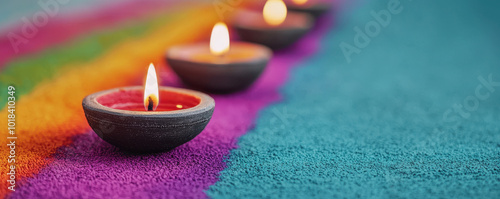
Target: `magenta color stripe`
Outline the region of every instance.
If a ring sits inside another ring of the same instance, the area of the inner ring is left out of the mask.
[[[44,169],[34,177],[24,182],[12,196],[14,198],[206,198],[204,190],[216,182],[219,174],[225,167],[224,160],[231,150],[237,147],[237,139],[251,129],[259,111],[268,105],[280,99],[279,89],[287,79],[290,71],[296,63],[308,57],[317,51],[321,37],[332,24],[331,17],[321,19],[316,28],[292,48],[276,53],[267,69],[255,86],[246,91],[229,95],[214,95],[216,107],[212,120],[204,131],[192,141],[169,152],[150,155],[141,155],[127,154],[104,142],[91,131],[83,135],[75,137],[72,145],[61,148],[53,163]],[[172,74],[161,74],[162,79],[170,79],[174,78]],[[162,83],[172,85],[167,82]]]
[[[0,70],[10,61],[18,57],[28,54],[35,53],[44,49],[70,40],[83,34],[110,26],[118,22],[130,19],[135,19],[152,11],[165,7],[166,1],[139,1],[135,0],[122,3],[116,3],[92,10],[87,10],[78,12],[79,14],[68,16],[65,14],[57,15],[49,19],[47,24],[38,28],[38,32],[31,38],[28,38],[26,43],[22,43],[18,45],[18,51],[16,52],[8,37],[9,33],[13,33],[22,37],[22,30],[24,23],[19,18],[20,24],[10,30],[4,31],[0,36]],[[27,15],[28,20],[33,16]]]

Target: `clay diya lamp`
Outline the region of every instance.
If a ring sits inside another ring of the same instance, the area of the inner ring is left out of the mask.
[[[122,149],[133,152],[157,152],[168,151],[189,141],[195,137],[203,130],[210,120],[215,106],[214,100],[208,95],[195,91],[184,89],[165,87],[158,87],[154,66],[150,65],[145,86],[146,87],[138,86],[118,88],[99,92],[90,95],[84,98],[82,104],[88,123],[97,135],[107,142]]]
[[[220,22],[215,25],[212,32],[210,43],[201,43],[175,46],[167,50],[166,59],[169,65],[185,84],[196,89],[217,93],[228,93],[243,90],[249,87],[261,74],[267,65],[272,55],[272,51],[268,48],[261,45],[244,42],[230,42],[228,29],[226,25]]]
[[[268,0],[264,6],[262,13],[249,10],[243,10],[237,13],[232,23],[241,40],[261,44],[269,47],[273,49],[280,49],[285,48],[293,44],[308,32],[313,27],[314,23],[313,17],[308,14],[302,13],[288,12],[285,3],[280,0]]]
[[[307,13],[316,18],[329,11],[332,6],[332,3],[326,0],[287,0],[286,3],[287,7],[289,11],[305,13]]]

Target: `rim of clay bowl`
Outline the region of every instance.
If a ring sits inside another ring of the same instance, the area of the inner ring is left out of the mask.
[[[105,106],[96,101],[98,97],[122,90],[142,90],[144,86],[132,86],[130,87],[123,87],[106,90],[94,93],[85,97],[82,103],[84,107],[90,110],[96,111],[113,115],[128,116],[146,116],[156,118],[172,118],[184,116],[193,115],[199,114],[210,110],[215,107],[215,102],[213,98],[208,95],[201,92],[196,91],[187,89],[159,86],[158,88],[161,90],[176,92],[190,95],[195,96],[200,98],[200,103],[195,106],[190,108],[170,111],[133,111],[127,110],[115,109]]]

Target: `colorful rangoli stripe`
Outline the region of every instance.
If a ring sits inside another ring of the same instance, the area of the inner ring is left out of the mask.
[[[81,101],[84,96],[97,91],[110,88],[129,85],[139,80],[149,62],[160,63],[165,49],[171,45],[195,41],[209,34],[211,27],[218,19],[211,6],[200,5],[179,12],[177,19],[144,36],[118,44],[97,58],[87,63],[74,63],[51,80],[40,83],[28,94],[17,101],[16,110],[18,141],[16,151],[18,155],[16,161],[18,169],[17,175],[20,185],[28,177],[32,176],[53,160],[52,156],[59,147],[70,144],[73,136],[82,134],[88,131],[88,126],[82,112]],[[7,163],[2,160],[1,173],[7,173]],[[7,159],[8,151],[1,151],[1,159]],[[7,189],[1,189],[0,195],[7,195]],[[2,187],[6,187],[6,181],[2,181]],[[0,124],[6,125],[6,120],[2,120]],[[6,115],[5,108],[0,115]],[[5,139],[0,144],[7,144]],[[198,17],[201,13],[205,17]]]
[[[9,85],[14,85],[18,90],[17,94],[18,98],[25,94],[30,92],[32,88],[42,81],[47,80],[57,75],[60,71],[67,70],[69,66],[76,66],[72,63],[84,63],[89,62],[98,57],[120,42],[125,40],[129,40],[141,36],[154,29],[164,25],[170,23],[174,20],[178,20],[179,12],[172,9],[161,10],[167,14],[161,13],[150,16],[143,20],[137,20],[131,21],[120,27],[108,30],[99,31],[77,41],[72,42],[67,45],[62,45],[55,48],[49,49],[37,55],[11,62],[7,66],[0,75],[0,88],[5,89]],[[0,107],[4,106],[6,102],[6,97],[0,100]]]

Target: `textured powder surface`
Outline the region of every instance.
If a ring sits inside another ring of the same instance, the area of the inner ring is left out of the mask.
[[[499,198],[500,191],[500,86],[493,87],[493,92],[482,86],[481,95],[491,94],[484,100],[480,100],[475,110],[467,112],[470,118],[463,118],[454,113],[450,115],[454,122],[443,122],[443,114],[455,104],[462,103],[469,96],[475,96],[475,88],[481,84],[477,77],[487,78],[491,73],[494,82],[500,82],[500,60],[499,23],[498,1],[400,1],[403,9],[398,15],[392,15],[391,22],[372,38],[370,44],[351,56],[352,61],[348,64],[339,46],[342,41],[353,45],[354,26],[362,27],[374,19],[370,14],[372,10],[377,12],[387,7],[388,0],[369,1],[355,12],[340,18],[335,29],[323,41],[323,47],[318,53],[301,64],[299,69],[292,72],[291,80],[283,90],[285,102],[266,108],[259,116],[255,129],[240,138],[239,148],[232,151],[227,160],[228,168],[221,172],[220,180],[207,191],[207,195],[213,198],[485,198]]]
[[[236,147],[236,139],[252,127],[257,112],[265,106],[279,99],[278,89],[284,82],[291,67],[304,58],[311,55],[316,51],[320,37],[331,24],[329,19],[325,19],[318,24],[317,28],[300,41],[294,48],[276,53],[263,75],[252,88],[246,91],[229,95],[214,96],[216,103],[216,107],[212,120],[204,131],[193,140],[169,152],[149,155],[128,154],[104,142],[92,132],[74,137],[72,145],[60,149],[53,162],[41,171],[33,178],[26,181],[11,197],[16,198],[72,198],[76,197],[91,198],[202,198],[206,197],[204,190],[216,182],[218,173],[225,168],[224,156]],[[172,73],[167,71],[161,74],[162,84],[167,85],[179,84]]]
[[[162,59],[164,50],[170,46],[197,41],[209,33],[210,28],[217,20],[216,14],[212,12],[211,6],[200,5],[181,10],[177,15],[178,20],[155,29],[143,36],[134,39],[121,42],[98,58],[87,63],[73,64],[68,71],[60,71],[61,75],[40,83],[28,94],[16,101],[16,135],[20,136],[16,144],[16,174],[17,186],[21,186],[26,179],[36,174],[53,160],[54,155],[60,147],[70,144],[73,137],[87,133],[89,128],[82,109],[82,100],[85,96],[98,91],[119,87],[132,85],[141,76],[150,62],[160,63]],[[0,172],[7,178],[8,161],[1,161]],[[9,150],[0,150],[0,159],[6,159],[9,155]],[[0,189],[0,197],[11,191],[5,189]],[[0,138],[0,145],[6,145],[9,140]],[[0,114],[7,118],[8,109],[3,109]],[[7,120],[0,120],[0,125],[7,125]],[[195,18],[201,13],[205,14],[203,18]],[[6,188],[7,180],[0,182]],[[143,46],[140,50],[136,49],[139,43]]]

